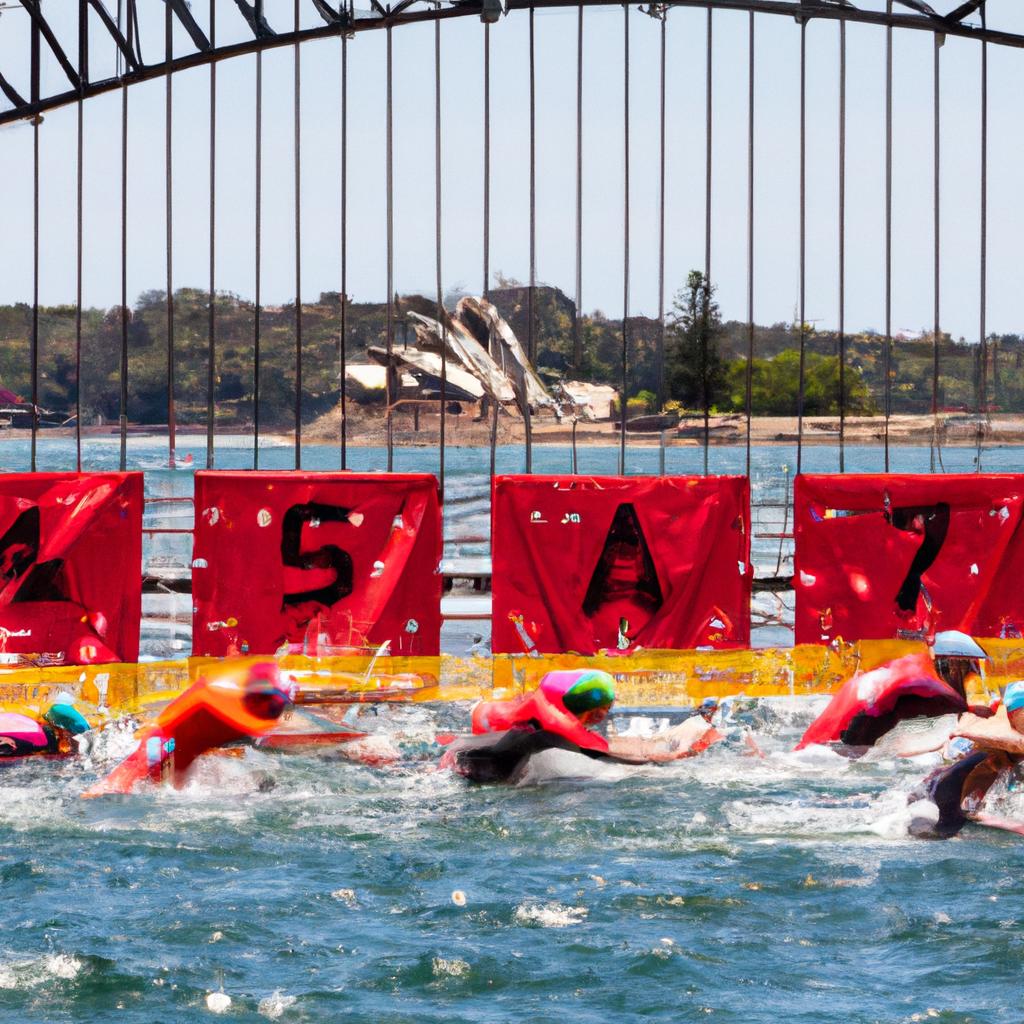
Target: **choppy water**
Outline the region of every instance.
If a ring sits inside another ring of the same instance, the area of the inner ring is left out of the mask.
[[[739,734],[698,758],[669,767],[632,770],[617,782],[559,784],[526,789],[476,788],[422,760],[378,770],[341,761],[247,752],[244,758],[205,758],[188,788],[84,802],[77,795],[105,765],[41,762],[0,766],[0,1010],[9,1021],[188,1021],[212,1019],[221,990],[230,1000],[226,1020],[425,1022],[561,1021],[896,1022],[1019,1022],[1024,912],[1021,840],[970,826],[957,840],[931,843],[906,837],[905,795],[928,766],[885,761],[851,763],[827,751],[787,754],[811,713],[810,704],[772,701],[743,716],[766,756],[750,756]],[[466,708],[396,710],[377,726],[420,735],[465,720]]]

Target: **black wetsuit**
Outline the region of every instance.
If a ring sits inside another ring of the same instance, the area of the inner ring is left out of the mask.
[[[455,770],[471,781],[483,783],[506,783],[515,779],[520,769],[531,756],[550,749],[559,749],[581,754],[592,758],[609,759],[607,754],[582,748],[556,733],[532,728],[514,728],[506,731],[459,738],[448,749],[455,760]]]
[[[1014,770],[1021,758],[1000,752],[992,753],[977,751],[965,755],[952,764],[938,769],[926,778],[911,794],[910,800],[930,799],[939,809],[939,818],[935,823],[911,822],[911,832],[922,838],[948,839],[957,834],[969,820],[963,805],[968,796],[974,801],[980,801],[1003,772]]]

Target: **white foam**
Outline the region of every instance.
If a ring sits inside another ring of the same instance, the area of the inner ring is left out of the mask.
[[[50,954],[27,960],[0,962],[0,989],[21,990],[34,988],[52,979],[73,980],[77,977],[83,968],[82,962],[72,955],[60,953]]]
[[[515,923],[524,926],[533,926],[559,928],[572,926],[582,923],[589,913],[585,907],[570,907],[556,903],[541,905],[524,903],[515,909],[513,919]]]
[[[271,1020],[278,1020],[286,1010],[295,1004],[297,1000],[296,996],[282,994],[280,990],[275,990],[270,996],[266,997],[259,1002],[257,1009],[260,1014]]]
[[[468,962],[459,958],[453,958],[449,959],[440,957],[434,957],[432,963],[432,972],[435,977],[461,977],[467,975],[470,971],[470,966]]]

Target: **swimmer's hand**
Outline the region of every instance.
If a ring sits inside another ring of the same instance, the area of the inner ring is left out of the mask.
[[[1004,709],[1000,708],[994,716],[985,719],[969,713],[963,715],[952,733],[952,737],[962,737],[971,741],[981,750],[990,751],[1004,751],[1011,754],[1024,755],[1024,735],[1016,731],[1010,724]]]
[[[617,759],[640,764],[644,763],[667,762],[695,755],[724,737],[698,714],[677,725],[648,738],[629,736],[610,736],[608,753]]]

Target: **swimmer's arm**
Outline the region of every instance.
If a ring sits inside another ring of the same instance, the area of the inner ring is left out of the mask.
[[[980,812],[970,816],[972,821],[985,826],[1008,831],[1018,834],[1024,835],[1024,823],[1006,819]]]
[[[965,714],[960,720],[952,735],[970,740],[979,748],[988,751],[1000,750],[1015,755],[1024,755],[1024,735],[1013,729],[1004,714],[998,714],[990,718],[984,719],[971,714]]]
[[[693,716],[676,726],[648,738],[629,736],[611,736],[608,740],[608,753],[619,760],[635,763],[667,762],[696,754],[723,737],[712,726],[699,716]]]

